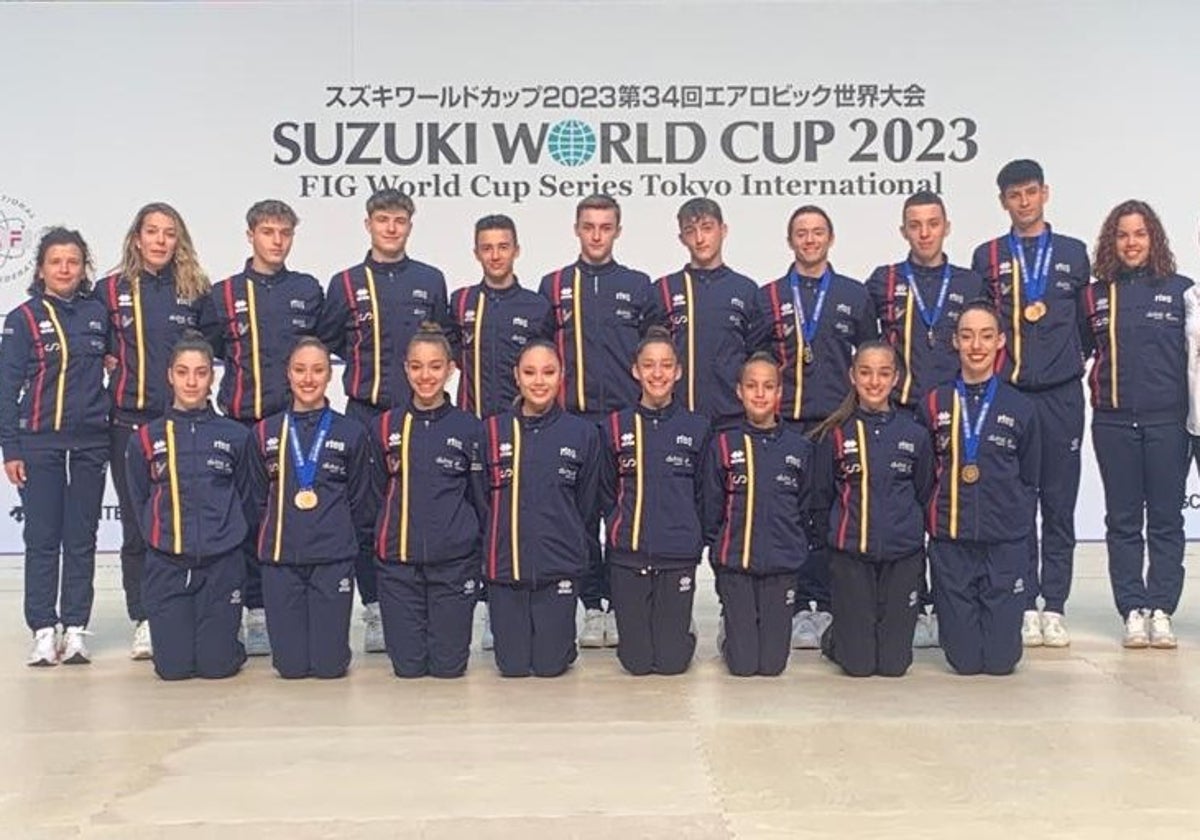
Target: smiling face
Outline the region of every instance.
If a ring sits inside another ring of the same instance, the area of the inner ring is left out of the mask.
[[[828,263],[828,256],[835,239],[826,218],[818,213],[801,213],[792,221],[789,233],[789,244],[794,254],[797,268],[806,276],[817,276],[823,273]]]
[[[639,353],[632,367],[632,376],[641,384],[642,394],[641,402],[643,406],[653,409],[662,409],[671,402],[674,386],[681,378],[682,372],[674,347],[669,340],[652,340],[645,345]]]
[[[1119,217],[1115,237],[1115,247],[1117,256],[1123,266],[1130,269],[1139,268],[1146,265],[1149,261],[1151,253],[1151,236],[1143,215],[1139,213],[1130,213]]]
[[[412,227],[410,214],[404,209],[379,209],[371,213],[365,221],[365,225],[371,240],[371,250],[373,258],[382,262],[394,262],[404,258],[407,241]]]
[[[309,411],[323,408],[326,402],[326,391],[331,379],[332,374],[329,355],[318,346],[304,346],[294,351],[289,359],[287,375],[293,398],[293,408],[298,411]]]
[[[736,388],[738,397],[743,406],[747,420],[755,427],[768,428],[774,425],[780,399],[781,389],[780,373],[777,365],[765,360],[749,362],[745,367]]]
[[[140,254],[144,267],[152,273],[159,274],[174,258],[180,233],[174,219],[162,212],[151,212],[145,216],[138,230],[135,246]]]
[[[420,340],[410,343],[404,369],[413,394],[413,402],[418,409],[427,410],[439,407],[445,400],[445,386],[454,370],[454,365],[441,342]]]
[[[544,414],[553,406],[559,391],[561,380],[561,366],[555,352],[548,347],[534,346],[522,354],[514,370],[517,385],[522,401],[522,413],[529,415],[537,415]]]
[[[855,389],[860,406],[872,411],[882,411],[888,408],[890,396],[898,381],[898,374],[894,352],[884,348],[875,347],[856,353],[850,372],[850,380]]]
[[[74,297],[79,288],[85,273],[83,252],[76,244],[60,244],[48,246],[42,262],[38,269],[38,274],[42,281],[47,294],[66,300]]]
[[[211,360],[202,352],[195,350],[186,350],[176,355],[168,371],[168,380],[173,392],[173,404],[176,409],[187,411],[203,408],[207,403],[213,382],[214,376]]]
[[[960,316],[952,342],[959,353],[962,376],[966,383],[977,383],[985,381],[993,375],[997,354],[1005,345],[1005,337],[994,314],[982,309],[969,309]]]

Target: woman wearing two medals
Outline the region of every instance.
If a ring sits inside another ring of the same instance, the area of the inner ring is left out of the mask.
[[[1178,275],[1163,227],[1153,210],[1142,201],[1125,201],[1109,212],[1095,247],[1094,282],[1085,291],[1084,306],[1088,328],[1083,336],[1093,359],[1089,379],[1093,409],[1092,436],[1105,493],[1109,572],[1116,606],[1125,623],[1125,648],[1175,648],[1177,643],[1170,621],[1182,593],[1185,534],[1180,502],[1184,496],[1188,466],[1188,438],[1185,422],[1188,411],[1188,350],[1185,332],[1185,297],[1193,282]]]
[[[368,435],[363,425],[331,409],[325,394],[331,378],[329,350],[315,337],[301,337],[290,353],[286,371],[292,396],[290,408],[261,420],[254,428],[255,497],[262,513],[256,551],[262,568],[263,598],[274,669],[284,678],[338,678],[345,674],[350,662],[349,631],[353,596],[354,566],[359,544],[369,544],[375,506]]]
[[[1010,674],[1022,656],[1021,632],[1029,551],[1040,464],[1039,430],[1032,403],[994,373],[997,355],[1005,345],[1005,336],[994,308],[976,301],[965,306],[957,324],[954,340],[962,370],[953,382],[931,390],[921,404],[921,416],[935,440],[936,480],[928,511],[929,551],[941,645],[951,667],[960,674]]]

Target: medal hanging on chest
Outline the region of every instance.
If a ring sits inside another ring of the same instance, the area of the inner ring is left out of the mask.
[[[978,458],[982,432],[998,387],[998,377],[992,376],[983,394],[977,417],[972,421],[970,407],[971,400],[968,396],[965,384],[960,377],[956,382],[956,396],[958,400],[962,431],[963,455],[963,465],[959,472],[962,483],[969,485],[977,483],[981,477],[981,471],[978,462]]]
[[[298,489],[292,498],[296,508],[303,511],[314,510],[319,504],[319,497],[314,487],[321,453],[332,423],[332,413],[327,407],[321,415],[313,442],[307,455],[302,452],[299,437],[292,414],[288,412],[285,416],[290,448]]]
[[[1009,235],[1009,246],[1011,262],[1020,274],[1019,282],[1026,301],[1023,311],[1023,318],[1032,325],[1043,319],[1048,312],[1048,306],[1044,299],[1048,283],[1053,251],[1050,229],[1047,227],[1038,238],[1032,272],[1028,266],[1022,241],[1013,231]]]
[[[797,341],[801,359],[804,365],[813,365],[815,358],[813,346],[817,333],[827,294],[831,284],[832,270],[827,266],[819,282],[811,318],[807,314],[802,300],[800,288],[800,278],[797,272],[793,269],[789,276],[793,301],[793,312],[796,323]]]
[[[930,310],[926,305],[916,280],[914,271],[910,262],[906,260],[902,265],[902,269],[912,301],[916,304],[918,314],[926,329],[927,344],[931,348],[936,347],[936,335],[935,328],[942,315],[947,297],[951,276],[951,268],[948,259],[943,269],[939,288],[934,308]]]

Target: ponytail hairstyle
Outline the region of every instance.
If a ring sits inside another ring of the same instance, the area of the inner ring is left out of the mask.
[[[823,440],[828,433],[835,428],[839,427],[852,416],[859,406],[857,390],[852,383],[849,391],[835,410],[824,420],[819,423],[809,434],[810,439],[817,441]],[[854,358],[864,353],[877,350],[887,352],[892,358],[893,364],[898,366],[899,356],[894,346],[882,339],[873,339],[862,342],[857,346]]]
[[[1003,333],[1003,325],[999,311],[993,303],[987,298],[976,298],[966,303],[963,307],[959,315],[959,320],[969,312],[974,311],[980,311],[989,314],[995,322],[997,330]]]
[[[188,352],[197,352],[204,356],[209,364],[212,365],[214,358],[213,348],[199,331],[188,329],[183,332],[172,348],[168,367],[172,367],[181,354]]]
[[[324,355],[327,361],[330,361],[330,351],[323,341],[315,336],[310,335],[306,335],[299,338],[295,343],[291,349],[288,356],[288,365],[299,350],[307,348],[316,348]]]
[[[753,364],[764,363],[769,365],[775,369],[777,379],[782,383],[782,376],[779,363],[773,355],[766,351],[756,351],[747,358],[745,360],[739,368],[738,380],[739,384],[747,369]]]
[[[410,339],[406,347],[406,360],[415,344],[428,344],[440,348],[444,353],[448,361],[453,361],[451,346],[440,324],[432,321],[423,321],[419,326],[417,331]]]
[[[670,331],[666,327],[655,325],[648,328],[636,347],[634,357],[634,364],[645,349],[653,344],[663,344],[670,347],[673,355],[678,359],[678,354]]]

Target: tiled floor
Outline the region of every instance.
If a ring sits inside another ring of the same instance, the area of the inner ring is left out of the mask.
[[[320,838],[923,838],[1200,837],[1200,597],[1194,588],[1179,611],[1180,651],[1122,651],[1099,546],[1082,548],[1070,618],[1075,643],[1068,651],[1032,651],[1015,677],[962,679],[947,674],[938,651],[920,651],[911,674],[902,680],[840,678],[814,653],[796,653],[783,678],[746,680],[727,677],[714,656],[715,599],[705,584],[696,611],[702,639],[697,664],[684,677],[635,679],[622,674],[610,652],[586,651],[574,671],[557,680],[502,681],[481,653],[464,680],[400,682],[392,677],[384,656],[359,657],[348,680],[285,684],[259,658],[234,680],[169,685],[155,680],[149,665],[125,659],[128,635],[112,558],[101,564],[92,666],[33,670],[22,665],[28,639],[20,619],[20,572],[14,560],[0,560],[0,652],[0,838],[239,838],[305,840]]]

